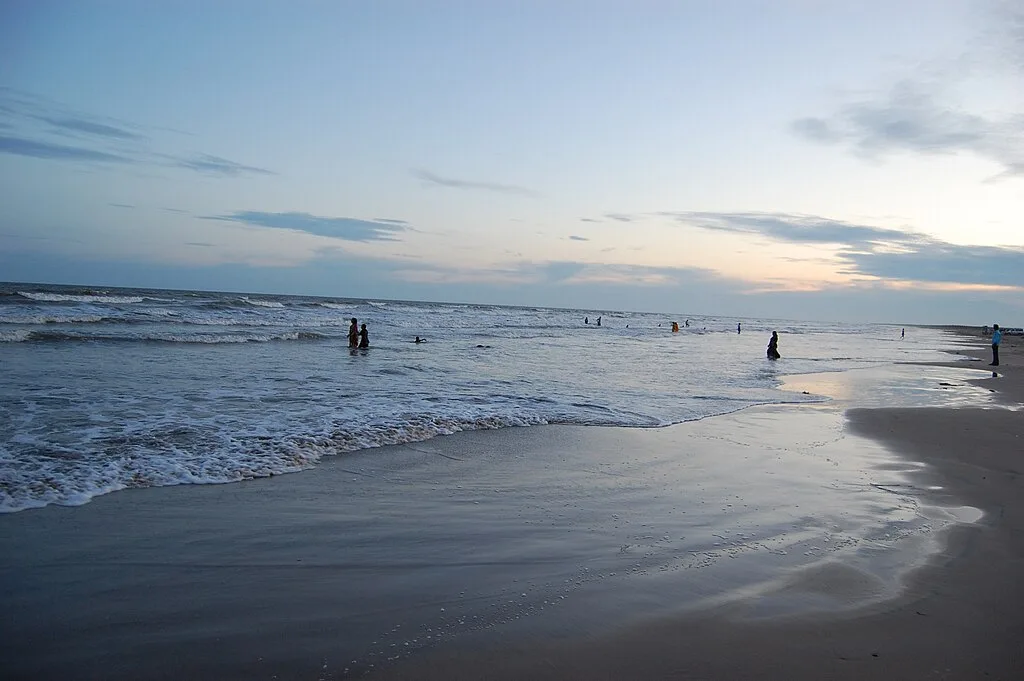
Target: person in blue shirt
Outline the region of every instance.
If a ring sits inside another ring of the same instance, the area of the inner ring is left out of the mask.
[[[990,366],[999,366],[999,346],[1001,342],[1001,332],[998,324],[993,324],[992,349],[993,360],[990,364]]]

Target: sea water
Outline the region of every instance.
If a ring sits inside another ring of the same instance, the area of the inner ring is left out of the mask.
[[[52,504],[76,505],[117,489],[193,483],[223,483],[307,469],[329,456],[470,430],[551,424],[639,427],[659,427],[739,410],[752,405],[820,401],[822,396],[778,389],[784,375],[843,371],[898,362],[948,360],[953,337],[937,329],[911,328],[903,338],[900,327],[708,316],[689,312],[683,300],[676,311],[642,313],[234,293],[77,287],[0,283],[0,511],[10,512]],[[370,349],[349,350],[346,336],[352,316],[369,327]],[[780,332],[781,361],[766,361],[765,348],[772,330]]]

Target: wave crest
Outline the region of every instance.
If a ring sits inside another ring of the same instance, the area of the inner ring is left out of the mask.
[[[146,299],[142,296],[125,296],[90,294],[65,294],[34,292],[26,292],[18,291],[17,294],[25,298],[38,302],[69,302],[92,303],[127,304],[139,303]]]

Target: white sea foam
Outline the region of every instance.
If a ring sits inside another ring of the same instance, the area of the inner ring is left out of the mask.
[[[52,314],[48,313],[26,314],[9,313],[5,311],[0,314],[0,323],[7,324],[35,325],[52,324],[77,324],[98,323],[112,318],[103,315],[91,314]]]
[[[896,361],[947,358],[939,331],[915,330],[913,339],[898,341],[899,329],[743,319],[743,335],[735,334],[736,320],[676,314],[604,314],[604,326],[583,325],[584,311],[484,306],[280,298],[243,300],[236,294],[112,291],[97,297],[58,287],[33,301],[9,292],[0,298],[0,321],[0,341],[5,344],[4,378],[0,388],[0,502],[7,511],[52,503],[74,504],[121,487],[222,482],[291,471],[314,465],[323,456],[425,439],[469,429],[558,424],[654,427],[736,411],[752,404],[815,401],[815,396],[777,390],[781,375],[840,370]],[[349,353],[345,333],[352,310],[361,308],[370,328],[371,349]],[[768,334],[777,327],[794,330],[781,336],[782,362],[769,364],[763,356]],[[98,308],[111,300],[143,301],[116,313]],[[691,333],[671,334],[670,321],[691,318]],[[426,345],[411,343],[416,334],[429,340]]]
[[[272,301],[250,298],[242,295],[241,299],[247,303],[258,307],[275,308],[283,308],[286,306],[282,303],[277,301]]]
[[[28,329],[4,329],[0,328],[0,342],[6,343],[13,342],[23,342],[29,340],[32,332]]]
[[[128,304],[144,302],[145,298],[140,296],[97,295],[93,294],[65,294],[38,292],[25,292],[19,291],[18,294],[31,300],[42,302],[68,302],[91,303]]]
[[[18,445],[31,445],[27,450],[14,455],[7,449],[0,450],[0,512],[11,512],[53,504],[72,506],[84,504],[96,496],[127,488],[189,484],[218,484],[299,471],[315,466],[324,456],[383,446],[415,442],[462,431],[542,424],[544,419],[508,415],[464,421],[452,418],[415,418],[390,426],[378,425],[351,432],[337,432],[326,435],[292,435],[271,441],[265,434],[230,438],[198,451],[186,444],[145,436],[126,438],[118,444],[116,455],[80,457],[69,447],[60,452],[51,446],[43,453],[26,453],[46,443],[32,438],[22,438]],[[89,438],[83,438],[80,448],[87,449]]]

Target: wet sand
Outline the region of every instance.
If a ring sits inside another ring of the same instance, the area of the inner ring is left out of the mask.
[[[763,407],[661,430],[543,427],[463,434],[324,462],[317,470],[239,484],[127,490],[77,508],[52,507],[0,517],[0,671],[9,679],[1013,679],[1024,669],[1022,412],[1004,409],[852,409],[844,416],[833,407]],[[1021,388],[1017,345],[1005,345],[999,378],[977,382],[1005,402]],[[940,533],[913,523],[920,506],[903,513],[906,497],[890,493],[879,480],[919,490],[918,499],[934,506]],[[979,523],[953,526],[939,522],[944,504],[984,510]]]
[[[860,679],[1018,679],[1024,677],[1024,509],[1024,412],[1001,409],[852,409],[847,412],[850,430],[878,441],[900,453],[928,464],[927,476],[937,484],[936,497],[981,508],[985,514],[978,523],[951,528],[941,551],[925,566],[908,573],[902,596],[852,611],[760,619],[749,617],[748,602],[694,614],[653,620],[610,635],[556,644],[535,640],[514,645],[444,652],[374,677],[390,679]],[[1004,338],[997,378],[971,381],[994,391],[998,401],[1015,406],[1024,392],[1021,370],[1021,338]],[[964,336],[983,345],[975,351],[960,351],[988,362],[987,339],[967,328]],[[841,588],[841,578],[823,582],[826,589]]]

